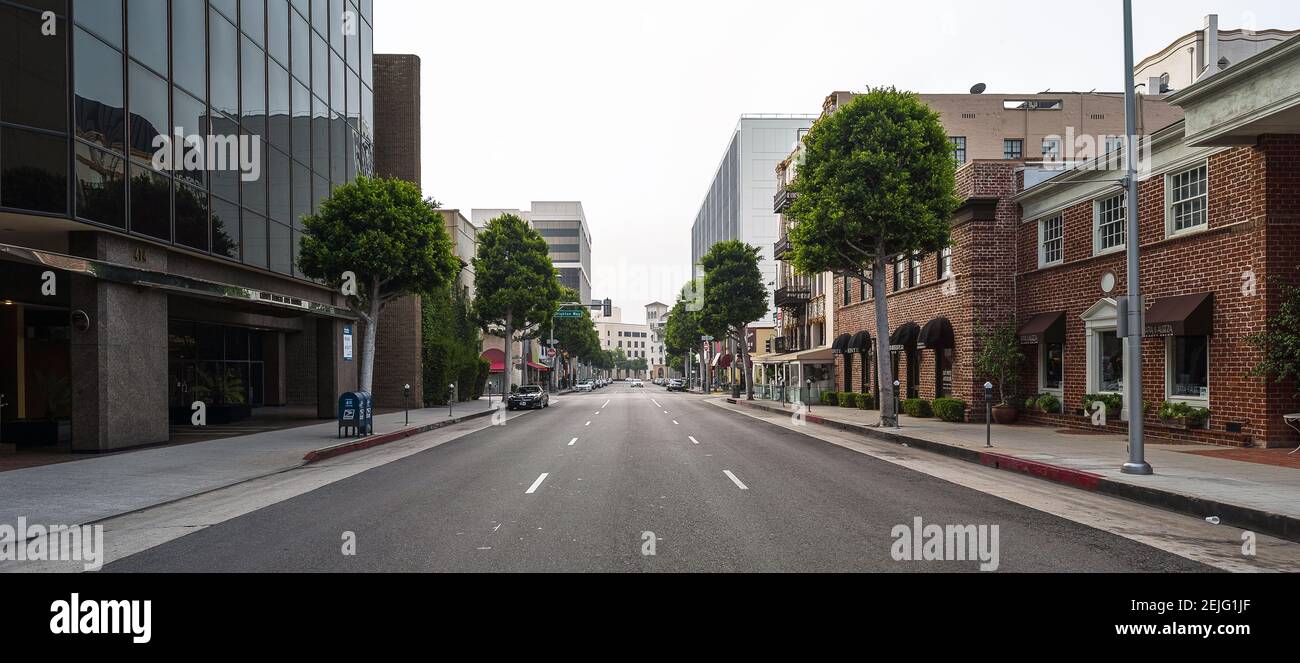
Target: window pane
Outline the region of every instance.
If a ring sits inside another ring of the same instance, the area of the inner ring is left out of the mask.
[[[345,70],[342,59],[336,54],[330,53],[330,105],[334,115],[346,115],[346,98]]]
[[[241,64],[242,73],[241,78],[242,91],[241,106],[243,114],[241,122],[246,130],[260,136],[265,134],[266,97],[266,61],[264,53],[248,39],[244,39]]]
[[[249,180],[243,177],[241,172],[241,179],[243,196],[241,202],[242,206],[251,210],[261,215],[265,215],[267,207],[266,189],[267,183],[267,149],[264,143],[254,136],[245,133],[245,142],[252,151],[243,157],[244,161],[248,163],[258,162],[255,167],[257,178]]]
[[[291,194],[292,186],[289,157],[278,150],[270,149],[268,162],[269,170],[269,214],[273,219],[287,224],[292,222]]]
[[[75,59],[76,128],[78,137],[115,150],[124,150],[124,105],[122,56],[88,33],[77,29],[74,39]]]
[[[313,179],[313,209],[319,213],[321,203],[330,196],[330,185],[327,179],[318,176]]]
[[[123,17],[121,0],[76,0],[74,8],[75,23],[90,30],[120,50],[122,46],[122,25]]]
[[[173,74],[174,83],[181,86],[200,99],[206,99],[206,66],[204,48],[175,48],[172,54],[175,70]],[[173,42],[177,44],[202,44],[205,40],[205,13],[203,2],[173,2],[172,9]]]
[[[5,127],[0,133],[0,206],[55,213],[67,213],[67,173],[68,143],[66,138]]]
[[[1124,375],[1123,341],[1117,337],[1116,332],[1101,332],[1098,336],[1100,353],[1098,371],[1098,389],[1102,392],[1122,392]]]
[[[1044,345],[1043,365],[1043,389],[1060,389],[1062,385],[1063,371],[1063,345],[1059,343],[1049,343]]]
[[[297,230],[293,230],[291,239],[292,247],[293,275],[299,278],[305,278],[299,266],[299,261],[302,237],[302,233]]]
[[[328,49],[324,41],[319,36],[312,34],[312,72],[311,87],[314,95],[323,99],[328,99],[329,92],[328,88],[329,80],[329,62]]]
[[[294,12],[291,17],[292,31],[291,39],[292,57],[291,65],[294,76],[305,84],[310,84],[311,78],[311,63],[310,59],[311,53],[310,30],[305,19]]]
[[[275,146],[287,152],[290,148],[290,80],[288,72],[272,61],[269,65],[268,106],[268,123],[267,138]]]
[[[1104,250],[1121,246],[1125,243],[1126,229],[1126,210],[1125,199],[1122,194],[1099,202],[1097,215],[1098,222],[1099,247]]]
[[[269,235],[270,269],[284,274],[292,274],[292,253],[290,229],[285,225],[272,221],[269,225]]]
[[[290,20],[287,0],[268,0],[268,26],[267,47],[270,55],[286,67],[290,66],[289,53]]]
[[[300,163],[294,162],[292,175],[293,183],[292,201],[293,209],[292,224],[294,228],[302,229],[302,217],[311,214],[313,201],[312,190],[312,176],[310,170]]]
[[[329,176],[330,168],[330,156],[329,145],[330,131],[328,110],[324,102],[317,98],[313,98],[312,133],[312,165],[317,174]]]
[[[241,7],[241,30],[259,46],[265,45],[264,35],[265,31],[265,0],[242,0]]]
[[[173,124],[180,128],[187,140],[178,153],[175,174],[201,187],[205,186],[205,165],[206,159],[205,144],[207,132],[204,126],[207,112],[205,104],[178,88],[173,88]],[[197,138],[197,143],[190,138]]]
[[[66,70],[67,57],[66,44],[66,25],[61,21],[56,21],[56,34],[49,36],[42,34],[41,28],[43,24],[40,14],[0,4],[0,71],[4,71],[4,84],[0,86],[0,121],[63,132],[67,129],[66,109],[67,97]]]
[[[129,52],[131,56],[165,76],[168,75],[168,55],[167,48],[168,28],[167,0],[129,0],[128,10],[129,32]]]
[[[237,7],[237,0],[211,0],[211,4],[213,8],[221,11],[232,21],[238,20],[238,16],[236,11]]]
[[[1173,342],[1174,365],[1170,395],[1174,397],[1209,398],[1208,377],[1208,338],[1203,336],[1197,337],[1176,337]]]
[[[210,104],[214,110],[223,112],[236,119],[239,115],[238,96],[239,92],[238,77],[239,73],[238,58],[239,40],[234,26],[214,11],[210,15],[210,32],[211,36],[209,69],[211,92]]]
[[[160,149],[155,142],[156,137],[171,135],[168,108],[168,87],[166,81],[135,63],[131,63],[129,67],[130,103],[131,109],[130,141],[131,145],[130,156],[143,162],[150,162]]]
[[[78,142],[76,146],[76,168],[78,181],[75,191],[77,217],[125,229],[126,225],[125,210],[125,163],[123,158]]]
[[[206,193],[194,187],[178,184],[175,191],[175,211],[176,243],[207,252],[209,245],[208,217],[209,213]]]
[[[235,204],[213,197],[211,203],[212,252],[217,255],[238,260],[240,256],[240,235],[239,212],[238,208]]]
[[[1207,168],[1203,166],[1170,177],[1173,226],[1174,232],[1206,224],[1207,182]]]
[[[312,0],[311,13],[311,20],[313,28],[322,35],[328,34],[329,29],[328,6],[328,0]]]
[[[131,231],[159,239],[170,241],[171,237],[170,213],[171,209],[170,186],[170,178],[149,169],[131,163],[130,169],[131,175],[130,191],[131,209]]]
[[[291,85],[291,92],[292,132],[293,154],[294,158],[304,163],[311,163],[311,97],[305,86],[294,80]]]
[[[263,268],[268,267],[267,256],[267,220],[262,216],[245,211],[243,215],[243,236],[244,250],[243,263]]]

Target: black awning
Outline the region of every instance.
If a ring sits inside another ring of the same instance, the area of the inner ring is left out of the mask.
[[[1187,336],[1207,336],[1213,334],[1213,292],[1164,298],[1156,301],[1145,314],[1145,337]]]
[[[839,355],[845,353],[852,338],[851,334],[843,334],[834,341],[832,348],[833,354]]]
[[[947,318],[940,317],[932,320],[925,325],[920,332],[917,342],[918,349],[927,350],[942,350],[955,348],[955,337],[952,325]]]
[[[1020,328],[1018,334],[1021,344],[1063,343],[1065,339],[1066,312],[1059,311],[1039,314],[1030,319],[1027,323]]]
[[[869,332],[865,331],[861,331],[854,335],[848,345],[846,352],[850,354],[854,354],[865,353],[869,351],[872,343],[872,338]]]
[[[915,322],[909,322],[904,324],[896,329],[891,336],[890,341],[891,351],[915,351],[918,339],[920,332],[920,328]]]

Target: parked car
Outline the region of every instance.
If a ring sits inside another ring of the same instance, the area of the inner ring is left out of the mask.
[[[575,385],[574,391],[579,392],[590,392],[594,391],[595,387],[594,383],[590,381],[582,382]]]
[[[630,385],[631,388],[644,388],[644,383],[640,380],[633,380]]]
[[[541,409],[549,407],[549,396],[541,386],[535,385],[525,385],[509,396],[507,403],[507,410],[524,409]]]
[[[673,379],[668,381],[667,386],[667,391],[671,392],[676,391],[684,392],[688,391],[685,381],[680,379]]]

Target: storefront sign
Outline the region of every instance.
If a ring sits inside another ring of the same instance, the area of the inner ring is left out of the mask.
[[[351,325],[345,325],[343,331],[343,357],[345,361],[353,361],[354,352],[353,351],[353,333]]]

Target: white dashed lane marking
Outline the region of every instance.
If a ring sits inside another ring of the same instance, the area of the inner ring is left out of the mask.
[[[536,491],[545,480],[548,476],[548,473],[542,473],[534,482],[526,492],[526,494],[532,494],[536,492]]]
[[[724,470],[724,474],[731,479],[731,480],[739,489],[744,490],[748,490],[748,487],[742,482],[729,470]]]

